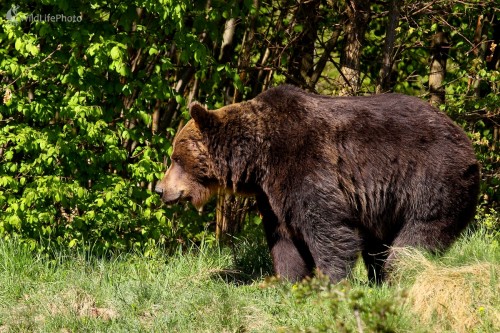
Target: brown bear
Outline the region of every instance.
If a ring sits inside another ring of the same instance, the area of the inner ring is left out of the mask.
[[[308,93],[292,86],[285,85],[267,90],[252,100],[209,111],[196,102],[189,106],[192,118],[176,136],[173,143],[172,164],[155,189],[166,203],[188,199],[199,208],[220,188],[240,194],[255,196],[260,211],[276,274],[289,280],[295,281],[309,275],[317,268],[335,282],[346,277],[360,253],[367,267],[371,281],[380,282],[393,262],[396,248],[412,246],[436,252],[447,249],[474,216],[479,186],[479,168],[471,143],[462,129],[454,124],[445,114],[418,98],[397,94],[386,94],[363,97],[329,97]]]

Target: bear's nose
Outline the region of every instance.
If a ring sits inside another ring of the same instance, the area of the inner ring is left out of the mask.
[[[163,189],[159,186],[157,185],[155,188],[155,192],[161,195],[163,194]]]

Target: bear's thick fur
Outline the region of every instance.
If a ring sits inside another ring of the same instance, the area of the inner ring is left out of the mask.
[[[412,246],[438,252],[448,248],[474,216],[479,184],[479,168],[471,144],[463,130],[454,124],[446,115],[418,98],[395,94],[376,95],[367,97],[330,97],[312,94],[291,86],[282,86],[266,91],[252,100],[209,111],[196,102],[189,107],[192,118],[177,135],[173,144],[172,164],[156,188],[166,203],[186,199],[200,207],[220,186],[236,193],[255,195],[272,255],[276,274],[290,280],[297,280],[309,275],[316,267],[335,281],[345,278],[361,252],[372,281],[381,281],[394,259],[396,248]]]

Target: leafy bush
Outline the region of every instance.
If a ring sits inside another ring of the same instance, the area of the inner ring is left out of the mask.
[[[403,302],[402,295],[390,298],[380,297],[380,292],[376,295],[372,294],[373,290],[362,285],[354,286],[350,281],[345,281],[338,284],[332,284],[324,274],[317,274],[312,278],[307,278],[291,286],[274,278],[268,278],[262,287],[276,287],[281,288],[284,294],[295,303],[294,306],[299,313],[302,306],[305,312],[312,307],[317,311],[322,310],[321,320],[318,321],[307,327],[295,327],[292,331],[313,333],[318,332],[361,332],[365,331],[372,332],[395,332],[402,318],[398,318]],[[287,327],[284,331],[291,331]]]
[[[0,112],[0,237],[16,237],[30,248],[42,250],[49,245],[93,248],[95,252],[128,249],[154,243],[176,243],[177,231],[181,228],[180,237],[193,238],[204,229],[197,214],[182,207],[169,208],[161,206],[159,197],[151,191],[155,180],[161,177],[165,168],[166,154],[171,148],[172,128],[152,129],[152,109],[158,99],[174,99],[179,109],[185,104],[184,97],[173,90],[164,73],[175,66],[165,54],[173,42],[183,53],[176,66],[184,66],[191,62],[203,65],[205,48],[185,24],[184,15],[191,2],[180,1],[174,6],[164,6],[155,1],[134,2],[134,6],[97,0],[89,3],[74,3],[58,0],[49,0],[42,3],[34,1],[17,2],[16,15],[12,20],[0,18],[0,75],[4,99]],[[28,14],[79,16],[82,22],[55,22],[29,19]],[[136,5],[149,13],[141,20],[137,18]],[[174,126],[182,118],[177,116],[169,126]],[[5,5],[0,6],[3,14],[10,8]],[[170,38],[172,43],[163,43]]]

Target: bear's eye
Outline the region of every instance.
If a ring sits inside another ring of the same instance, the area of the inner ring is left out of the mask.
[[[172,157],[172,161],[177,164],[181,164],[181,161],[179,157],[175,156],[176,157]]]

